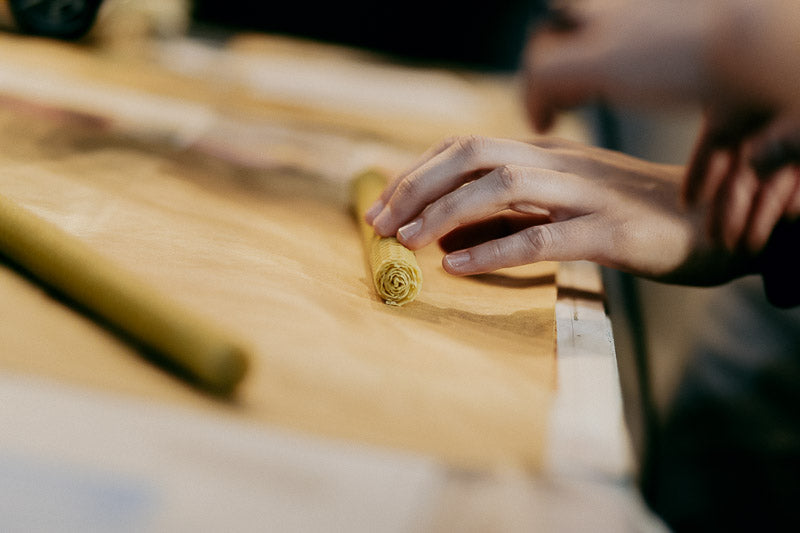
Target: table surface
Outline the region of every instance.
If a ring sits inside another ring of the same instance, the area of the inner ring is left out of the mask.
[[[248,424],[222,416],[151,403],[29,375],[0,372],[1,422],[8,430],[0,440],[0,523],[4,530],[154,531],[244,529],[295,531],[554,531],[661,531],[663,526],[646,511],[634,488],[634,467],[624,422],[611,327],[604,305],[599,269],[589,262],[560,263],[557,276],[557,385],[550,415],[544,470],[535,474],[510,468],[474,472],[441,463],[431,457]],[[31,85],[6,70],[0,77],[0,91],[13,97],[36,90],[79,111],[81,105],[104,108],[129,132],[156,124],[170,141],[204,146],[220,156],[253,165],[273,164],[242,136],[243,125],[230,123],[205,138],[209,119],[204,109],[179,100],[158,101],[159,117],[133,93],[126,98],[70,87],[55,69],[53,79]],[[313,118],[393,136],[392,119],[414,111],[404,103],[410,98],[420,102],[456,93],[448,109],[423,108],[428,124],[463,122],[454,129],[468,131],[474,126],[459,109],[483,109],[472,91],[463,91],[463,78],[437,71],[441,79],[421,96],[398,91],[364,108],[365,117],[387,112],[387,97],[399,106],[381,123],[336,112],[337,100]],[[296,81],[306,75],[316,79],[328,56],[316,51],[298,66],[273,57],[255,71],[271,73],[250,80],[250,89],[269,92],[270,98],[309,101],[315,97]],[[161,62],[186,74],[204,72],[220,51],[189,40],[176,40],[159,46]],[[414,151],[443,133],[432,126],[392,140]],[[340,161],[345,173],[362,167],[368,159],[392,159],[392,151],[367,148],[361,156]],[[511,80],[494,78],[475,81],[494,103]],[[587,133],[578,119],[567,117],[559,134],[585,141]],[[382,85],[394,71],[367,70],[364,84]],[[255,50],[264,44],[257,39],[239,43],[239,49]],[[342,66],[326,80],[346,79],[352,73]],[[501,125],[497,131],[519,132],[525,124]],[[41,44],[7,41],[8,49]],[[348,96],[342,91],[338,105],[347,108]],[[320,146],[314,137],[311,149],[332,149]],[[285,154],[286,160],[297,161],[297,154]]]
[[[0,440],[0,508],[4,530],[101,531],[249,530],[257,523],[262,530],[303,531],[470,531],[628,531],[663,531],[661,524],[647,512],[635,491],[629,445],[622,418],[621,400],[610,326],[603,305],[596,265],[581,262],[560,264],[558,306],[558,386],[553,408],[544,470],[536,474],[510,469],[467,471],[445,465],[427,456],[314,437],[144,401],[30,376],[0,373],[0,422],[8,429]]]

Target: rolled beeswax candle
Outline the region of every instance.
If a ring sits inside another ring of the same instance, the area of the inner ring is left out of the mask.
[[[352,202],[356,218],[362,233],[364,246],[375,288],[380,298],[387,304],[401,306],[414,300],[420,291],[422,280],[421,272],[414,254],[393,237],[380,237],[364,219],[365,212],[379,196],[387,182],[386,175],[377,170],[368,170],[354,177],[352,185]]]
[[[247,372],[249,355],[237,342],[204,318],[196,315],[154,289],[143,279],[129,272],[68,233],[0,195],[0,253],[41,281],[157,353],[172,366],[179,368],[197,384],[219,394],[231,394]]]

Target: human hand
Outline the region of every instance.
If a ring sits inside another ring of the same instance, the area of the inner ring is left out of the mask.
[[[539,131],[549,129],[558,110],[597,100],[619,104],[662,105],[667,102],[699,102],[706,106],[713,106],[716,114],[727,121],[753,109],[779,109],[796,104],[800,95],[800,70],[794,60],[800,53],[800,4],[794,0],[629,0],[574,0],[559,11],[558,24],[544,24],[529,40],[523,65],[525,96],[529,117]]]
[[[612,3],[574,2],[564,16],[569,24],[541,31],[531,41],[526,59],[527,105],[533,125],[542,130],[550,126],[557,110],[594,99],[620,103],[661,104],[668,101],[695,101],[705,105],[707,117],[705,128],[697,143],[681,194],[688,205],[707,204],[709,213],[708,228],[712,238],[731,250],[742,246],[752,255],[762,250],[779,218],[798,216],[797,155],[792,129],[800,122],[799,102],[800,72],[793,59],[800,51],[800,3],[788,0],[766,0],[756,3],[745,0],[701,0],[682,2],[618,0]],[[775,145],[782,163],[765,172],[758,153],[771,150],[774,161]]]
[[[710,0],[667,1],[659,0],[571,1],[560,13],[558,25],[544,24],[531,38],[526,49],[523,71],[525,86],[524,95],[529,118],[537,130],[543,131],[550,128],[558,111],[593,101],[630,104],[657,105],[673,101],[695,101],[709,92],[710,81],[704,77],[715,20]]]
[[[427,153],[415,167],[395,178],[365,217],[382,236],[394,235],[410,249],[418,249],[439,239],[447,253],[443,259],[444,270],[455,275],[475,274],[543,260],[590,260],[631,273],[670,282],[703,285],[722,283],[752,269],[750,257],[727,252],[708,238],[702,227],[704,211],[682,209],[678,195],[682,168],[650,163],[614,152],[553,139],[532,143],[476,137],[450,139]]]
[[[793,220],[800,217],[800,116],[790,110],[778,116],[754,114],[747,120],[739,120],[729,124],[710,115],[695,149],[682,192],[683,197],[688,205],[708,204],[708,230],[713,238],[720,240],[729,251],[742,246],[751,254],[758,254],[766,245],[775,226],[782,219]]]

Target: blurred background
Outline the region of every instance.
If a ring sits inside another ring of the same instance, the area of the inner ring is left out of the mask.
[[[328,2],[266,3],[241,0],[222,1],[216,0],[69,0],[59,1],[37,0],[3,0],[0,4],[0,14],[6,27],[15,27],[25,32],[73,39],[82,37],[94,24],[98,7],[97,24],[89,33],[89,39],[117,39],[142,31],[163,36],[186,31],[207,36],[219,35],[233,31],[260,31],[311,38],[317,40],[366,48],[395,56],[399,60],[439,63],[491,70],[513,70],[517,66],[521,47],[531,23],[545,12],[545,0],[501,0],[490,5],[474,0],[457,3],[411,0],[398,3]]]
[[[473,0],[466,0],[458,3],[417,0],[398,2],[305,2],[265,3],[242,0],[225,1],[211,0],[196,0],[192,5],[193,21],[199,25],[204,24],[303,36],[378,50],[409,60],[457,64],[476,68],[508,70],[516,68],[520,50],[531,21],[544,12],[544,0],[499,0],[489,3]]]

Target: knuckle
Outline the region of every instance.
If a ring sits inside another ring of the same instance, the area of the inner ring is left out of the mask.
[[[435,145],[433,149],[434,152],[441,152],[446,150],[452,146],[458,143],[460,138],[459,136],[450,136],[445,138]]]
[[[540,255],[542,251],[548,250],[554,247],[556,238],[551,227],[546,225],[527,228],[520,233],[523,240],[528,256],[536,256]]]
[[[512,165],[504,165],[499,167],[497,173],[498,179],[498,183],[501,189],[507,192],[512,193],[516,191],[519,187],[522,179],[522,173],[519,167]]]
[[[501,243],[501,240],[495,240],[489,241],[486,245],[486,262],[490,264],[498,264],[502,262],[506,254],[504,248]]]
[[[442,148],[448,147],[459,142],[459,141],[461,137],[459,136],[450,136],[446,138],[438,145]]]
[[[439,217],[447,219],[453,217],[458,210],[458,200],[455,195],[449,194],[442,197],[434,204],[436,213]]]
[[[419,192],[420,186],[420,181],[412,175],[407,177],[398,184],[395,194],[399,197],[405,199],[414,197]]]
[[[631,243],[644,239],[653,238],[650,235],[650,230],[631,220],[624,219],[620,220],[619,219],[610,223],[607,236],[610,240],[611,245],[617,248],[625,248]]]
[[[487,149],[488,139],[479,135],[467,135],[459,138],[455,143],[459,151],[467,161],[473,161],[480,157],[483,152]]]

